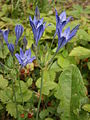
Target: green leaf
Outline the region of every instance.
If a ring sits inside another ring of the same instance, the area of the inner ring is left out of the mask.
[[[27,84],[23,81],[20,80],[20,86],[19,85],[19,80],[14,81],[16,82],[15,86],[16,84],[16,89],[19,94],[20,92],[20,88],[21,85],[21,89],[22,93],[26,92],[28,89],[28,88]]]
[[[77,35],[79,38],[79,39],[87,41],[90,41],[90,36],[85,30],[81,29],[80,28],[77,34]]]
[[[10,102],[10,104],[9,102],[6,106],[6,109],[10,115],[14,117],[15,119],[16,117],[16,107],[15,103]],[[21,114],[24,109],[24,108],[20,105],[16,106],[18,107],[18,114],[20,112]]]
[[[6,62],[6,66],[10,67],[8,68],[13,68],[13,57],[11,55],[7,58]]]
[[[85,111],[90,112],[90,104],[84,104],[86,105],[82,105],[84,106],[82,107]]]
[[[0,89],[5,89],[8,85],[8,81],[6,79],[5,80],[1,74],[0,76]]]
[[[49,69],[51,70],[45,70],[44,73],[43,78],[46,82],[47,80],[50,81],[54,81],[56,76],[55,70],[53,69]]]
[[[11,88],[9,87],[5,88],[4,90],[0,90],[0,100],[4,103],[6,103],[12,100],[13,93]]]
[[[46,109],[40,112],[40,118],[43,119],[47,116],[49,115],[48,109],[47,111]]]
[[[23,98],[23,102],[27,102],[32,96],[32,91],[29,90],[25,91],[23,94],[22,92],[22,96],[20,92],[19,94],[17,91],[16,96],[17,102],[22,102],[22,98]]]
[[[59,113],[60,113],[61,120],[80,120],[76,117],[79,115],[79,112],[81,105],[82,100],[86,97],[86,88],[85,88],[83,80],[80,72],[78,68],[74,65],[71,65],[63,71],[60,76],[58,85],[56,95],[55,93],[56,98],[60,99],[60,103],[57,110],[58,112]]]
[[[70,65],[70,63],[68,59],[63,57],[61,54],[58,59],[58,63],[60,66],[60,67],[64,68]]]
[[[86,48],[79,46],[77,47],[76,47],[71,51],[72,52],[68,55],[77,57],[82,58],[86,58],[90,57],[90,50]]]
[[[29,88],[32,84],[32,78],[29,78],[26,83]]]
[[[44,95],[48,95],[50,90],[52,90],[56,88],[57,85],[58,84],[54,82],[56,75],[55,70],[53,69],[49,69],[51,70],[45,70],[43,76],[43,85],[42,92]],[[36,85],[39,89],[40,88],[41,82],[41,78],[39,78],[36,83]]]
[[[5,45],[4,44],[4,48],[3,51],[0,47],[0,58],[6,58],[7,54],[8,56],[9,51],[7,46]]]
[[[47,95],[49,95],[50,90],[52,90],[56,88],[57,86],[57,84],[56,83],[52,81],[48,81],[48,79],[44,80],[43,83],[42,94]],[[39,89],[40,88],[41,82],[41,78],[39,78],[36,83],[36,85]]]

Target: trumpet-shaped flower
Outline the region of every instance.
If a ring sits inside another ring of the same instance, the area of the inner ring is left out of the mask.
[[[17,52],[15,55],[19,62],[19,63],[21,66],[22,67],[26,66],[28,63],[33,63],[31,62],[37,58],[34,56],[31,58],[31,50],[29,49],[30,50],[26,50],[25,54],[22,49],[21,47],[20,49],[20,56]]]
[[[62,28],[63,29],[65,25],[69,22],[72,17],[71,16],[67,18],[66,17],[66,12],[64,10],[59,16],[56,9],[55,12],[56,10],[56,30],[55,35],[56,37],[58,27],[61,26]]]
[[[8,48],[11,53],[12,57],[13,56],[14,50],[14,46],[11,42],[9,45],[8,38],[9,30],[4,30],[6,31],[2,31],[3,37],[6,43]]]
[[[11,53],[12,57],[13,56],[14,50],[14,46],[11,42],[9,45],[8,43],[8,48]]]
[[[9,30],[5,30],[4,32],[3,30],[3,37],[7,45],[10,44],[8,42],[8,38]]]
[[[17,45],[19,38],[22,36],[24,29],[22,25],[16,25],[15,30],[16,38],[15,45]]]
[[[62,34],[62,27],[58,28],[57,32],[58,36],[58,47],[56,51],[56,52],[60,51],[58,50],[65,45],[66,45],[66,43],[72,39],[76,34],[77,30],[79,29],[79,25],[78,25],[70,31],[70,27],[68,27]]]
[[[43,17],[42,19],[38,19],[40,18],[40,14],[38,8],[37,6],[35,12],[36,17],[35,15],[33,21],[31,17],[29,17],[30,25],[31,25],[34,36],[34,38],[37,46],[38,42],[43,34],[44,31],[46,27],[46,23],[43,23]]]

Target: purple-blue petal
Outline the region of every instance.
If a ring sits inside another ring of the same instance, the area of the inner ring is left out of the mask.
[[[64,11],[60,14],[59,18],[60,16],[60,20],[61,22],[66,21],[66,12]]]
[[[11,53],[12,57],[13,56],[14,50],[14,46],[11,42],[9,45],[8,43],[8,48]]]
[[[22,25],[16,25],[15,29],[16,39],[15,44],[17,45],[19,39],[22,35],[24,31],[24,29]]]
[[[31,49],[27,50],[26,49],[25,56],[30,57],[31,57]]]
[[[37,20],[40,19],[40,13],[38,7],[38,5],[35,10],[35,15]]]
[[[8,45],[8,38],[9,30],[5,30],[4,32],[3,30],[3,37],[7,45]]]
[[[22,64],[22,61],[20,56],[17,52],[15,55],[19,62],[19,64]]]
[[[68,40],[68,41],[72,39],[72,37],[74,37],[76,35],[77,31],[78,30],[80,25],[76,25],[78,26],[74,27],[70,33]]]
[[[70,27],[66,28],[66,29],[63,34],[63,35],[67,40],[69,37],[70,31]]]
[[[56,52],[60,51],[58,50],[63,47],[68,41],[67,42],[65,37],[61,37],[58,41],[58,47],[56,51]]]
[[[37,34],[36,43],[37,46],[38,42],[40,39],[44,31],[44,29],[43,25],[40,25],[37,30]]]

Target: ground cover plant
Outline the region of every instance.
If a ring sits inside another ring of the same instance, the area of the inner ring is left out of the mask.
[[[50,1],[45,1],[41,2],[37,0],[37,2],[28,1],[26,2],[23,0],[21,3],[19,0],[14,2],[9,0],[6,2],[2,1],[0,4],[4,3],[1,10],[0,15],[0,76],[0,116],[1,120],[30,120],[28,119],[35,120],[90,120],[89,88],[89,75],[90,63],[89,59],[90,55],[89,43],[90,41],[89,37],[88,18],[88,12],[89,7],[85,7],[85,9],[79,5],[74,6],[75,10],[69,11],[63,10],[60,14],[58,8],[62,4],[67,4],[64,6],[68,7],[68,4],[62,1],[59,5],[59,1],[55,1],[55,3]],[[47,13],[46,7],[50,10],[49,5],[53,6],[53,10],[49,11],[48,15],[44,13]],[[85,19],[81,14],[85,12],[87,15]],[[27,13],[25,8],[25,4],[27,7]],[[42,9],[43,13],[39,13]],[[68,13],[68,18],[66,14],[66,13]],[[11,15],[11,18],[7,17]],[[28,6],[29,3],[30,9]],[[20,17],[20,20],[17,18]],[[21,6],[22,4],[23,8]],[[21,12],[21,14],[18,13]]]

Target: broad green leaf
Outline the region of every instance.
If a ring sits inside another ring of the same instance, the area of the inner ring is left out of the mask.
[[[43,79],[46,81],[54,81],[56,76],[55,70],[53,69],[49,70],[45,70],[44,72]]]
[[[20,80],[20,86],[19,85],[19,80],[16,80],[16,84],[14,85],[16,85],[16,89],[19,94],[20,92],[20,88],[21,85],[21,89],[22,93],[26,92],[28,89],[28,88],[27,84],[23,81]]]
[[[7,58],[6,63],[6,65],[10,68],[14,67],[13,66],[13,57],[11,55]]]
[[[4,89],[8,86],[8,82],[6,78],[5,80],[1,74],[0,76],[0,89]]]
[[[58,61],[58,65],[59,63],[60,67],[64,68],[70,65],[70,63],[68,59],[63,57],[64,56],[59,56]]]
[[[56,88],[57,86],[57,84],[53,81],[48,81],[48,79],[44,80],[43,79],[43,83],[42,94],[47,95],[49,94],[50,90],[52,90]],[[39,78],[36,83],[36,85],[39,89],[40,88],[41,82],[41,78]]]
[[[60,103],[57,110],[58,112],[59,113],[60,113],[61,120],[80,120],[76,117],[80,114],[79,113],[81,105],[82,98],[83,100],[86,96],[86,88],[85,88],[83,80],[80,72],[78,68],[74,65],[71,65],[63,71],[60,76],[58,85],[56,95],[55,93],[56,98],[60,99]]]
[[[15,119],[16,117],[16,104],[11,102],[6,105],[6,109],[10,115],[14,117]],[[23,109],[24,110],[23,106],[19,105],[17,106],[18,108],[18,113],[22,113]]]
[[[32,96],[32,91],[28,90],[23,93],[18,93],[17,91],[16,96],[17,102],[22,102],[22,98],[23,100],[23,102],[27,102]]]
[[[90,104],[84,104],[86,105],[82,105],[84,106],[82,107],[85,111],[90,112]]]
[[[76,47],[71,51],[69,55],[72,56],[78,57],[81,58],[85,58],[90,57],[90,50],[86,48],[79,46],[77,47]]]
[[[57,83],[54,82],[56,75],[55,70],[53,69],[49,69],[51,70],[45,70],[43,76],[43,87],[42,92],[44,95],[48,95],[50,90],[53,90],[55,87],[56,89]],[[36,85],[39,89],[40,88],[41,82],[41,78],[39,78],[36,83]]]
[[[81,29],[80,28],[77,34],[78,38],[82,40],[89,41],[90,41],[90,36],[85,30]]]
[[[4,104],[12,100],[13,92],[11,88],[8,87],[3,90],[0,90],[0,99]]]
[[[46,109],[42,111],[41,110],[40,114],[39,114],[41,119],[43,119],[49,115],[48,109],[47,111]]]

